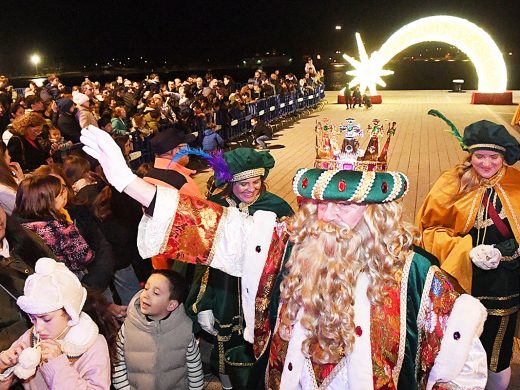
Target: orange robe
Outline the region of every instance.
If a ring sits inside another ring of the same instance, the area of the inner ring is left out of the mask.
[[[439,259],[442,268],[456,278],[465,291],[471,294],[472,276],[472,266],[469,252],[472,248],[472,237],[468,234],[473,225],[486,188],[482,186],[462,196],[456,196],[460,185],[460,181],[454,168],[442,174],[432,187],[417,215],[416,222],[422,233],[422,246]],[[520,171],[511,167],[504,167],[505,173],[493,186],[499,197],[506,215],[510,223],[515,239],[520,243]]]

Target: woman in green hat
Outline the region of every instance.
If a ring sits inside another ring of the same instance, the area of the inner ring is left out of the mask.
[[[193,317],[198,316],[203,328],[215,336],[211,359],[212,370],[219,373],[224,388],[245,389],[250,388],[248,384],[253,370],[255,360],[251,345],[244,340],[243,334],[245,325],[240,301],[241,279],[227,274],[217,269],[201,266],[205,269],[197,269],[196,275],[202,275],[196,296],[191,293],[186,305]],[[267,190],[265,180],[276,162],[270,154],[259,152],[250,148],[239,148],[225,153],[223,156],[232,174],[229,181],[216,180],[216,184],[221,190],[207,199],[224,206],[237,208],[242,212],[252,216],[257,210],[273,211],[280,218],[292,216],[293,210],[286,201]]]
[[[487,353],[489,377],[486,389],[507,389],[510,378],[510,364],[518,311],[520,307],[520,281],[518,275],[520,263],[520,252],[517,247],[520,240],[520,171],[510,166],[520,159],[520,147],[518,141],[510,135],[504,126],[485,120],[481,120],[466,127],[462,138],[451,122],[437,112],[433,113],[448,122],[463,148],[470,153],[463,163],[442,174],[428,194],[417,216],[417,223],[422,233],[422,246],[440,259],[442,268],[458,279],[463,288],[481,301],[487,310],[488,316],[480,339]]]
[[[415,247],[416,230],[403,222],[401,197],[407,192],[408,181],[405,175],[395,172],[300,169],[293,178],[293,191],[306,202],[287,223],[277,221],[275,213],[261,210],[250,216],[235,209],[181,194],[175,189],[156,187],[132,175],[109,135],[92,127],[82,131],[83,150],[99,160],[108,179],[117,190],[124,191],[148,209],[140,224],[138,247],[143,257],[163,253],[189,263],[205,264],[241,279],[241,303],[245,325],[243,338],[250,343],[259,367],[254,370],[262,375],[268,388],[285,390],[318,388],[383,389],[484,388],[487,377],[484,351],[478,337],[486,315],[485,309],[477,299],[458,292],[450,277],[429,261],[429,254]],[[261,369],[262,359],[268,366],[266,371]],[[289,237],[293,244],[290,250]]]

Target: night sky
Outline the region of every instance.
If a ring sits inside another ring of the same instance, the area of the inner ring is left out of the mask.
[[[195,1],[61,1],[51,0],[46,2],[38,1],[4,1],[2,5],[0,31],[2,42],[0,49],[0,74],[31,67],[27,57],[34,51],[40,52],[44,61],[78,66],[117,57],[144,57],[151,61],[164,61],[173,64],[210,60],[214,63],[234,60],[275,49],[299,59],[306,54],[313,55],[339,49],[358,56],[353,32],[360,31],[369,52],[376,50],[389,35],[405,24],[421,17],[445,14],[466,18],[479,25],[493,37],[504,53],[513,52],[514,56],[520,57],[520,37],[518,1],[464,1],[352,1],[308,0],[292,1]],[[335,24],[343,25],[340,32],[334,30]]]

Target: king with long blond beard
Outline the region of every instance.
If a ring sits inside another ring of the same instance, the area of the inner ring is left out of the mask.
[[[138,245],[143,259],[161,252],[185,262],[205,264],[242,278],[242,303],[245,323],[244,338],[251,343],[258,362],[257,369],[258,378],[266,378],[265,387],[272,389],[447,389],[460,388],[483,389],[487,378],[485,353],[478,338],[486,315],[485,309],[477,300],[458,291],[456,282],[432,263],[431,255],[413,246],[417,234],[402,221],[401,198],[407,193],[408,179],[399,172],[328,170],[319,168],[298,170],[293,180],[293,190],[301,199],[299,212],[286,223],[277,221],[273,213],[259,210],[252,216],[202,200],[180,194],[177,190],[156,187],[139,179],[129,171],[117,147],[108,134],[94,127],[82,131],[84,150],[100,162],[107,178],[119,191],[123,191],[140,202],[147,208],[139,229]],[[210,227],[201,217],[209,212],[216,214]],[[257,388],[262,379],[247,388]]]

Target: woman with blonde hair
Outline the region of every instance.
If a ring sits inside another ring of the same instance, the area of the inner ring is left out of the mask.
[[[39,114],[35,112],[28,112],[14,120],[12,124],[14,135],[10,138],[7,146],[12,160],[19,163],[24,172],[30,172],[42,165],[46,165],[50,156],[50,151],[42,146],[40,136],[46,123],[45,119]]]
[[[423,235],[422,246],[440,259],[442,268],[456,278],[464,289],[480,300],[487,310],[488,315],[481,338],[487,353],[489,373],[488,389],[507,389],[511,374],[510,363],[512,355],[513,341],[520,302],[520,282],[518,275],[520,256],[518,245],[520,238],[520,172],[511,166],[520,159],[520,146],[517,140],[509,134],[504,126],[483,119],[466,127],[462,138],[451,122],[436,111],[430,111],[434,115],[439,116],[447,122],[463,147],[469,154],[463,163],[443,173],[431,189],[417,215],[417,223]]]

